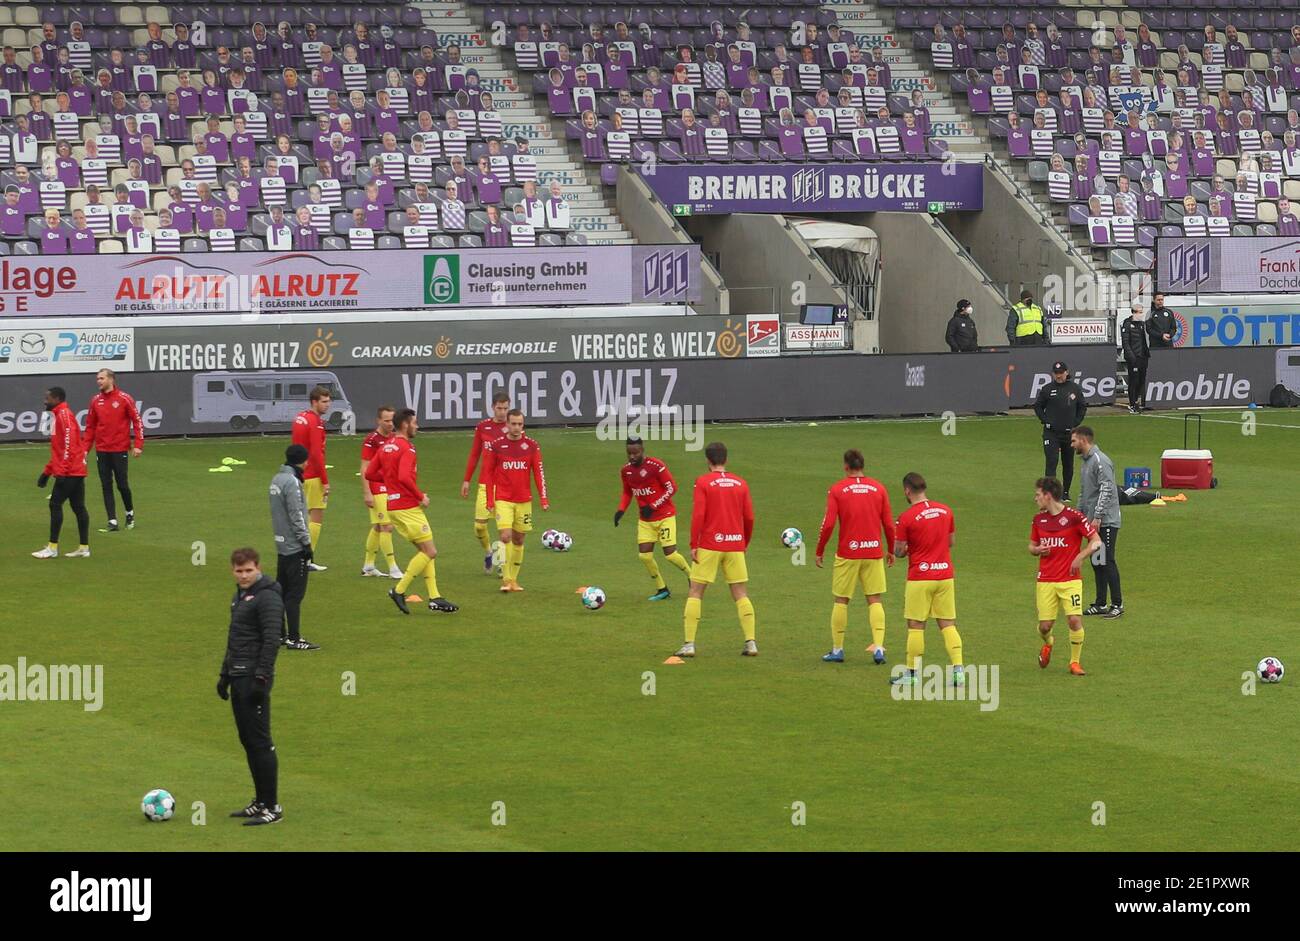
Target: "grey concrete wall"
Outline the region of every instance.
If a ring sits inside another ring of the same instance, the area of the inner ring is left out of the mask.
[[[1006,295],[1014,301],[1026,286],[1040,301],[1044,295],[1043,281],[1049,276],[1063,278],[1071,267],[1088,270],[1078,257],[1068,254],[1063,243],[1051,237],[1044,231],[1037,207],[1020,197],[1010,183],[1000,174],[986,169],[984,176],[984,209],[976,213],[949,213],[944,216],[945,224],[993,281],[1004,287]]]
[[[686,229],[703,244],[705,252],[715,257],[730,294],[731,312],[738,314],[780,313],[788,316],[797,315],[800,305],[812,303],[846,304],[843,290],[835,288],[836,277],[812,248],[786,224],[782,215],[739,214],[726,216],[698,216],[685,219]]]
[[[620,170],[616,191],[616,208],[621,219],[638,243],[651,244],[689,243],[692,238],[663,207],[639,177],[625,167]],[[730,300],[722,276],[706,258],[702,267],[702,300],[694,306],[700,314],[730,314]]]
[[[944,336],[947,324],[960,298],[972,301],[981,345],[1004,345],[1006,312],[1001,296],[986,282],[978,269],[956,251],[952,243],[929,215],[918,213],[871,213],[841,216],[842,221],[865,225],[875,230],[879,236],[882,262],[881,289],[878,296],[881,350],[886,353],[947,351]]]

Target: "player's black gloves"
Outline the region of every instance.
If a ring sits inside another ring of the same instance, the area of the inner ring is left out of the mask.
[[[42,473],[38,478],[37,483],[38,488],[44,488],[47,484],[50,478],[50,474]]]
[[[269,686],[269,677],[259,674],[254,676],[254,681],[251,687],[250,698],[252,704],[260,706],[266,701],[267,694]]]
[[[310,563],[314,557],[312,548],[309,545],[302,550],[303,560],[304,564]]]
[[[639,515],[642,520],[649,520],[654,511],[653,507],[649,505],[639,507]]]
[[[617,527],[625,513],[625,510],[617,510],[614,515],[614,526]]]
[[[224,701],[229,699],[230,678],[223,674],[219,678],[216,688],[217,695]]]

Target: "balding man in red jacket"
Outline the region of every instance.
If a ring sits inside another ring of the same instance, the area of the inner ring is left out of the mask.
[[[45,393],[45,408],[53,414],[54,423],[51,438],[51,457],[37,481],[39,487],[44,487],[52,476],[56,482],[49,502],[50,522],[50,538],[46,547],[31,554],[39,559],[49,559],[58,557],[59,538],[63,520],[63,503],[70,502],[77,521],[80,541],[77,551],[67,553],[66,557],[88,557],[89,516],[85,506],[85,482],[86,474],[85,451],[76,417],[66,402],[66,392],[60,387],[52,387]]]
[[[128,479],[128,449],[132,456],[139,457],[144,443],[141,418],[133,398],[116,386],[114,371],[104,368],[97,373],[96,380],[99,391],[90,401],[87,412],[84,437],[84,445],[87,455],[92,447],[96,450],[98,471],[108,522],[108,532],[119,532],[114,489],[114,481],[121,494],[126,516],[126,529],[133,529],[135,524],[133,499]]]

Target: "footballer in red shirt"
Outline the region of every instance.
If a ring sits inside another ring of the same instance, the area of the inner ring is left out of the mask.
[[[494,512],[506,555],[503,571],[501,592],[524,591],[517,581],[523,558],[525,535],[532,530],[533,509],[531,476],[536,483],[542,510],[550,510],[540,446],[535,440],[525,435],[525,417],[520,409],[512,409],[507,412],[507,433],[487,445],[480,479],[487,480],[486,506]]]
[[[96,450],[98,471],[108,521],[107,532],[119,531],[114,490],[114,481],[121,494],[126,517],[126,529],[133,529],[135,524],[133,499],[128,479],[128,455],[140,457],[143,446],[143,431],[141,419],[133,398],[116,386],[114,371],[102,368],[95,377],[99,392],[91,399],[87,410],[83,440],[87,454],[92,447]]]
[[[332,403],[332,393],[330,387],[323,385],[316,385],[309,394],[309,407],[296,416],[292,428],[292,443],[301,445],[307,449],[309,457],[303,473],[303,490],[308,512],[312,551],[315,553],[323,522],[323,514],[327,504],[330,488],[326,466],[325,449],[326,430],[323,417],[329,410]],[[313,561],[307,564],[312,571],[323,571],[327,568]]]
[[[40,559],[56,558],[63,519],[63,503],[70,503],[77,521],[80,541],[77,549],[65,557],[89,557],[90,553],[88,546],[89,516],[85,506],[86,453],[76,417],[66,402],[66,392],[60,387],[52,387],[46,391],[44,399],[45,410],[52,412],[53,422],[50,443],[51,457],[38,478],[37,485],[43,488],[52,476],[55,482],[49,502],[50,524],[50,537],[46,547],[32,553],[32,557]]]
[[[406,407],[396,413],[392,435],[380,447],[375,457],[369,461],[363,479],[383,486],[386,497],[386,511],[394,530],[418,549],[397,584],[387,592],[389,597],[403,614],[410,614],[405,594],[416,577],[423,575],[429,600],[428,606],[431,611],[449,613],[459,611],[458,607],[440,594],[436,577],[436,548],[424,509],[429,503],[429,496],[419,487],[417,457],[413,439],[419,430],[415,411]]]
[[[702,598],[705,590],[715,579],[719,568],[729,585],[745,639],[742,656],[758,656],[755,638],[755,610],[747,592],[748,577],[745,553],[753,532],[754,514],[748,486],[744,479],[726,470],[728,454],[725,444],[713,441],[704,449],[709,472],[697,478],[694,485],[691,527],[691,557],[690,588],[684,614],[685,644],[676,652],[678,657],[695,657],[695,638],[702,612]]]
[[[859,585],[867,600],[872,643],[867,649],[876,664],[885,663],[885,616],[881,596],[886,590],[885,568],[894,562],[894,522],[886,489],[880,482],[864,474],[864,455],[858,449],[848,449],[843,456],[845,476],[828,490],[826,512],[821,524],[816,554],[816,566],[823,567],[824,550],[838,521],[839,536],[833,567],[832,593],[834,597],[831,621],[833,647],[822,659],[827,662],[844,662],[843,645],[847,627],[849,602]]]
[[[906,672],[890,681],[894,684],[915,684],[918,661],[924,654],[924,627],[931,617],[936,618],[952,667],[952,683],[958,686],[964,685],[964,677],[961,640],[956,628],[954,569],[950,551],[955,538],[955,523],[952,508],[928,498],[926,481],[919,473],[911,472],[903,478],[904,495],[910,507],[899,516],[895,532],[895,555],[909,560],[905,597],[904,614],[908,627]]]
[[[656,585],[656,592],[648,598],[653,602],[670,598],[670,592],[660,572],[653,554],[654,544],[659,543],[666,559],[690,577],[690,565],[677,548],[675,496],[677,492],[676,484],[666,464],[660,459],[646,455],[641,437],[631,436],[626,441],[627,462],[620,470],[622,497],[614,516],[614,526],[618,525],[634,499],[638,507],[637,541],[639,557]]]
[[[1035,501],[1040,511],[1033,519],[1028,550],[1040,560],[1037,578],[1037,604],[1040,632],[1044,642],[1039,655],[1039,666],[1045,668],[1049,665],[1053,643],[1052,630],[1059,611],[1063,610],[1067,618],[1071,648],[1070,673],[1079,676],[1086,675],[1080,663],[1084,634],[1082,618],[1082,587],[1081,570],[1083,561],[1102,545],[1100,535],[1081,511],[1064,505],[1062,484],[1056,478],[1044,477],[1036,482]]]
[[[395,408],[389,405],[381,405],[377,411],[377,426],[362,442],[360,472],[362,477],[363,499],[368,511],[370,525],[365,546],[365,556],[361,575],[369,577],[384,577],[401,578],[402,572],[396,562],[392,537],[393,528],[387,513],[387,490],[383,480],[370,480],[366,474],[368,467],[393,434]],[[376,555],[381,550],[387,563],[387,573],[375,567]]]
[[[507,414],[511,408],[508,394],[498,390],[492,397],[492,416],[481,421],[476,425],[460,493],[462,498],[468,498],[472,478],[488,446],[507,431]],[[486,476],[480,472],[475,505],[475,533],[484,552],[484,573],[490,575],[493,570],[493,551],[488,529],[488,522],[491,517],[487,504]]]

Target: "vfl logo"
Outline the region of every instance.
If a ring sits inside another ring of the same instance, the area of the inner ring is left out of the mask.
[[[820,201],[825,195],[825,170],[818,168],[807,168],[796,172],[792,178],[792,198],[795,203]]]
[[[643,266],[643,293],[646,298],[684,296],[689,279],[688,258],[686,251],[670,251],[654,251],[645,258]]]
[[[1167,256],[1167,265],[1170,286],[1185,285],[1198,285],[1205,282],[1210,277],[1210,245],[1208,241],[1189,244],[1180,244],[1170,250]]]
[[[914,388],[925,387],[925,365],[913,366],[909,364],[905,364],[905,387]]]

